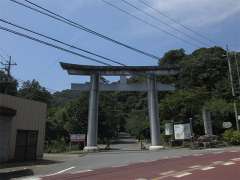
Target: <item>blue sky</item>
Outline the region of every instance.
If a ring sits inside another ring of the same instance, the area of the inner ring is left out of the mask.
[[[74,20],[79,23],[122,42],[143,50],[158,55],[160,58],[167,51],[173,49],[184,48],[188,54],[197,48],[187,44],[148,26],[106,5],[100,0],[32,0],[32,1]],[[199,1],[195,0],[146,0],[151,5],[180,22],[192,28],[217,42],[219,46],[224,46],[229,43],[231,50],[240,50],[240,1],[236,0],[203,0]],[[19,65],[13,68],[12,74],[18,79],[27,80],[36,79],[45,87],[56,90],[69,89],[72,82],[83,82],[89,79],[86,77],[80,77],[70,76],[60,68],[59,63],[61,61],[73,63],[97,65],[89,61],[81,58],[16,36],[0,30],[0,53],[5,56],[11,55],[13,60]],[[36,31],[40,32],[80,47],[120,61],[128,65],[157,65],[157,61],[153,59],[140,55],[134,52],[118,46],[87,33],[73,28],[65,24],[60,23],[37,13],[19,6],[7,0],[1,0],[0,5],[0,18],[6,19],[17,24],[31,28]],[[184,37],[180,34],[129,7],[117,0],[107,0],[154,24],[184,39]],[[136,0],[127,0],[140,8],[177,28],[181,28],[179,26],[170,22],[165,18],[145,7]],[[6,25],[0,22],[0,25]]]

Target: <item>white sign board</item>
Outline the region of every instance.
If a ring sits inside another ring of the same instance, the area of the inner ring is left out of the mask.
[[[165,135],[173,135],[173,123],[166,123],[165,126]]]
[[[223,122],[223,128],[227,129],[232,127],[232,123],[230,122]]]
[[[175,139],[178,140],[190,139],[191,137],[191,128],[189,123],[187,124],[176,124],[174,125],[174,129]]]
[[[85,141],[85,134],[70,134],[70,138],[71,142],[81,142]]]

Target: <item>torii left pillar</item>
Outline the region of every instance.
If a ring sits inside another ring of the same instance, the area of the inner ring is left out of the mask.
[[[88,121],[88,125],[87,142],[87,146],[83,149],[86,151],[95,151],[99,148],[97,146],[97,142],[98,134],[97,136],[98,130],[98,111],[99,93],[99,74],[96,73],[91,75],[91,80],[90,95],[89,104]]]

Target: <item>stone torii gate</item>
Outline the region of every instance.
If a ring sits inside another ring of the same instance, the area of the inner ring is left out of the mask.
[[[169,68],[165,68],[157,66],[94,66],[82,65],[63,63],[61,62],[60,64],[63,69],[67,70],[68,74],[73,75],[86,75],[91,77],[90,83],[84,84],[72,84],[71,87],[72,90],[85,91],[90,91],[89,105],[88,122],[87,145],[85,148],[86,151],[92,151],[98,149],[97,145],[98,119],[98,107],[99,91],[148,91],[148,107],[150,123],[151,137],[151,145],[148,149],[153,150],[161,149],[162,147],[160,143],[160,128],[158,106],[158,98],[157,91],[174,91],[175,89],[174,85],[169,85],[157,83],[156,79],[156,75],[173,75],[177,74],[177,69]],[[130,76],[133,75],[147,75],[147,83],[135,83],[127,84],[126,76]],[[100,76],[120,76],[120,83],[116,83],[106,84],[99,82]]]

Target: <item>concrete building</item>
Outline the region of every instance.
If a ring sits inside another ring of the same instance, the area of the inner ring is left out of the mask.
[[[0,163],[11,160],[23,161],[28,160],[34,160],[43,157],[43,152],[45,133],[45,127],[47,108],[46,104],[34,101],[32,101],[12,96],[0,94]]]

